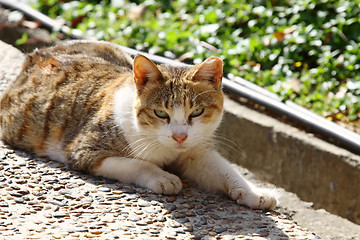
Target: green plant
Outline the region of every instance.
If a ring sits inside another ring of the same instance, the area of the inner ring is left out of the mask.
[[[20,38],[15,41],[15,45],[17,46],[25,44],[28,42],[28,35],[26,32],[22,34],[21,38]]]

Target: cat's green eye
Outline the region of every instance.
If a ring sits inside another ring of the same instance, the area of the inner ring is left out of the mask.
[[[155,115],[160,118],[169,118],[169,116],[165,111],[159,110],[154,110]]]
[[[195,110],[190,114],[190,117],[197,117],[201,115],[202,113],[203,115],[204,109],[205,108],[199,108]]]

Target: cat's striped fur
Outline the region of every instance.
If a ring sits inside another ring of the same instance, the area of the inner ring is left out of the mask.
[[[133,60],[116,45],[105,42],[81,41],[71,41],[48,49],[38,50],[27,56],[24,66],[18,78],[2,96],[0,106],[1,138],[9,144],[67,164],[73,168],[143,186],[159,193],[170,194],[178,193],[183,186],[179,177],[163,170],[162,167],[169,166],[182,176],[191,179],[201,186],[209,190],[225,192],[235,200],[250,207],[263,209],[272,208],[276,205],[276,200],[270,192],[253,187],[233,170],[227,161],[216,152],[213,145],[213,134],[221,121],[223,108],[223,94],[221,90],[222,68],[222,60],[213,57],[198,65],[186,67],[177,67],[165,65],[156,65],[145,57],[140,55]]]

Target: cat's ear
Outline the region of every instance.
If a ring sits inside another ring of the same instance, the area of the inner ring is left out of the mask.
[[[216,57],[211,57],[207,59],[202,63],[198,65],[196,72],[193,78],[195,82],[196,81],[209,81],[217,90],[221,89],[221,85],[223,73],[223,63],[221,59]]]
[[[151,82],[160,80],[162,76],[161,73],[156,65],[150,60],[144,56],[142,55],[137,55],[134,60],[133,65],[134,76],[134,80],[138,90],[141,91],[145,86],[148,82]]]

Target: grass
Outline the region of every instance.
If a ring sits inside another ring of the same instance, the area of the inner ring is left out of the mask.
[[[113,42],[147,52],[173,58],[179,58],[188,62],[198,63],[211,56],[218,56],[224,60],[224,72],[242,77],[276,93],[284,100],[291,100],[331,120],[352,123],[359,122],[360,110],[360,0],[236,0],[154,1],[105,0],[101,1],[69,1],[39,0],[34,7],[53,18],[63,21],[75,31],[82,34]],[[147,9],[143,15],[132,14],[135,9],[140,9],[139,4]]]

